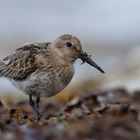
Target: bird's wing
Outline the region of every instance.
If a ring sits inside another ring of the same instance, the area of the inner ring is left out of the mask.
[[[35,56],[39,53],[40,53],[41,50],[49,45],[49,43],[41,43],[43,44],[37,43],[39,44],[32,44],[26,45],[22,47],[17,49],[14,53],[5,58],[1,61],[0,62],[0,75],[1,77],[5,77],[17,80],[21,80],[25,78],[30,75],[30,74],[36,70],[35,60]]]

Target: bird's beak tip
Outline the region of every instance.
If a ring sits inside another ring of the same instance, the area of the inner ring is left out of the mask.
[[[89,55],[85,52],[83,53],[81,53],[79,58],[83,61],[83,64],[85,62],[89,64],[97,69],[102,73],[105,73],[104,69],[103,71],[102,68],[97,65],[90,57],[90,55]]]

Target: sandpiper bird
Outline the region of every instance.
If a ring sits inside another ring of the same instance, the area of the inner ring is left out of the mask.
[[[73,63],[74,63],[76,59],[80,58],[83,62],[83,63],[86,62],[91,65],[98,69],[100,72],[104,73],[104,72],[90,57],[87,53],[83,52],[81,44],[78,38],[74,36],[66,34],[60,36],[55,40],[52,42],[41,43],[31,44],[24,45],[23,47],[19,48],[13,53],[5,58],[1,61],[0,62],[0,76],[8,78],[14,85],[28,95],[29,95],[29,103],[36,113],[38,118],[39,118],[43,117],[39,111],[39,107],[40,97],[44,96],[45,97],[50,97],[57,94],[67,86],[71,80],[74,74],[74,67]],[[35,102],[32,98],[32,96],[36,97],[36,98]]]

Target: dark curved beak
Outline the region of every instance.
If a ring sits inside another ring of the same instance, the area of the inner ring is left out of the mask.
[[[85,62],[89,64],[97,69],[102,73],[106,73],[101,69],[102,68],[98,66],[90,57],[86,52],[82,53],[81,53],[79,58],[83,61],[84,64]]]

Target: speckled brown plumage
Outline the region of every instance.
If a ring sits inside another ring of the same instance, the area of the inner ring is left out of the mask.
[[[80,58],[84,62],[86,62],[95,67],[99,70],[99,71],[104,72],[97,64],[92,61],[86,53],[83,53],[81,44],[78,38],[71,35],[62,35],[56,39],[52,42],[43,43],[29,44],[17,49],[15,52],[5,58],[1,61],[0,62],[0,76],[8,78],[13,84],[29,96],[29,101],[30,105],[34,108],[37,113],[38,116],[41,117],[41,115],[38,110],[39,97],[43,96],[49,97],[58,93],[62,90],[68,85],[72,78],[74,74],[74,66],[73,64],[76,59]],[[37,105],[33,102],[32,97],[33,96],[37,97],[36,103]]]

